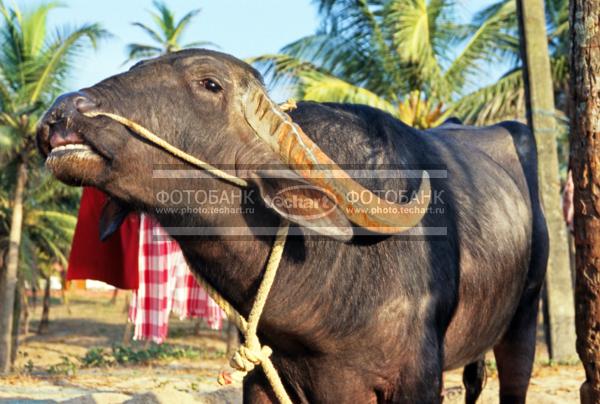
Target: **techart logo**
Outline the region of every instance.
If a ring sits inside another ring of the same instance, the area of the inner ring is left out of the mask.
[[[284,214],[291,220],[314,220],[325,217],[336,209],[335,197],[329,190],[311,185],[297,185],[284,188],[277,192],[273,198],[266,198],[267,205],[278,212]]]

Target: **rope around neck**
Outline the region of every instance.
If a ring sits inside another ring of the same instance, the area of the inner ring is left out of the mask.
[[[194,157],[186,153],[167,142],[144,127],[126,118],[116,114],[105,112],[93,111],[83,113],[84,116],[89,117],[105,116],[127,127],[145,139],[178,158],[196,167],[207,171],[216,177],[220,178],[233,184],[242,187],[248,187],[247,181],[225,172],[215,167],[208,163]]]
[[[235,353],[231,359],[230,366],[236,370],[232,376],[233,380],[242,380],[257,364],[261,366],[278,400],[283,404],[292,404],[280,378],[270,358],[272,350],[269,346],[261,345],[257,335],[258,323],[282,257],[289,228],[289,222],[282,222],[278,230],[275,241],[272,248],[262,280],[247,322],[239,312],[238,312],[203,278],[198,274],[192,272],[197,281],[205,288],[208,294],[222,309],[244,335],[245,339],[244,343]],[[221,374],[218,381],[222,385],[231,383]]]
[[[283,220],[278,229],[275,240],[271,250],[264,274],[247,321],[233,306],[200,275],[192,272],[197,281],[205,288],[208,294],[220,307],[226,314],[228,319],[233,322],[244,335],[245,339],[244,344],[240,346],[230,361],[230,365],[237,370],[234,374],[234,378],[242,378],[256,366],[260,365],[269,381],[278,400],[283,404],[293,404],[270,358],[273,349],[265,345],[261,345],[257,335],[258,324],[282,257],[289,229],[289,222]],[[82,114],[89,117],[105,116],[125,126],[145,139],[178,158],[200,169],[206,170],[213,175],[240,187],[247,187],[248,183],[243,179],[227,173],[209,164],[190,155],[170,144],[144,127],[126,118],[116,114],[98,111],[91,111]],[[224,377],[219,377],[220,384],[224,384]]]

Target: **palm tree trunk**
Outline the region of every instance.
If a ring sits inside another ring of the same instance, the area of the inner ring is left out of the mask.
[[[32,283],[31,292],[32,296],[31,301],[31,307],[34,312],[37,308],[37,299],[38,285],[38,281],[37,276]]]
[[[527,118],[536,138],[539,160],[538,166],[540,183],[540,191],[549,231],[550,251],[546,281],[547,298],[549,318],[550,342],[549,350],[551,358],[557,360],[569,360],[576,357],[575,347],[574,314],[574,296],[571,279],[567,235],[561,209],[554,98],[546,29],[546,24],[543,0],[517,0],[523,67],[527,105]]]
[[[571,86],[575,108],[572,114],[571,151],[571,165],[575,187],[574,193],[576,258],[577,350],[586,372],[586,380],[581,387],[580,394],[582,404],[600,403],[600,330],[598,326],[600,314],[600,168],[597,161],[600,154],[600,5],[599,1],[572,0],[570,12],[571,40]]]
[[[60,278],[61,282],[61,290],[62,302],[66,309],[68,314],[71,315],[72,313],[71,309],[70,304],[68,289],[68,282],[66,278],[67,274],[66,268],[60,263],[55,265],[57,265]]]
[[[0,374],[7,373],[10,369],[11,344],[13,323],[13,313],[16,285],[17,287],[17,274],[21,236],[23,217],[23,201],[27,176],[27,170],[26,163],[20,159],[17,166],[16,184],[15,188],[9,238],[9,248],[5,271],[2,274],[3,278],[1,283],[2,287],[0,290]]]
[[[29,323],[31,311],[29,304],[28,294],[24,285],[21,290],[21,306],[22,310],[21,321],[21,329],[20,333],[26,336],[29,332]]]
[[[37,334],[43,334],[47,332],[49,324],[49,317],[51,294],[51,280],[49,275],[46,279],[46,283],[44,291],[43,304],[42,315],[38,327]]]
[[[111,298],[109,302],[109,304],[114,306],[117,302],[118,294],[119,289],[115,288],[113,291],[112,297]]]
[[[19,344],[20,322],[22,309],[21,302],[21,297],[23,292],[22,287],[19,281],[16,288],[14,301],[13,318],[13,323],[11,339],[11,351],[10,364],[11,370],[16,360]]]

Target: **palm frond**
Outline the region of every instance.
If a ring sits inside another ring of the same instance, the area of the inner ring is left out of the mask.
[[[19,147],[20,143],[22,140],[20,134],[11,127],[9,126],[0,126],[0,164],[5,160],[10,158],[14,153],[15,149]]]
[[[164,40],[156,31],[144,24],[140,22],[133,22],[132,25],[140,28],[145,32],[155,41],[159,43],[162,43],[166,41],[166,37]]]
[[[52,10],[60,6],[60,4],[56,2],[41,4],[30,12],[24,15],[22,19],[21,28],[24,46],[24,52],[30,57],[35,57],[43,49],[46,38],[46,30],[48,13]]]
[[[523,81],[521,69],[516,69],[506,75],[495,83],[477,90],[463,97],[455,102],[452,113],[457,115],[468,124],[485,125],[503,119],[517,119],[524,118],[525,102],[525,98]]]
[[[349,3],[347,2],[336,0],[315,0],[312,2],[317,4],[318,11],[322,16],[327,17],[325,18],[330,17],[333,12],[333,10],[334,6],[338,5],[341,3]]]
[[[437,21],[433,17],[442,15],[443,10],[450,3],[442,1],[431,3],[429,8],[426,0],[396,0],[390,2],[386,11],[387,24],[392,31],[391,35],[396,51],[403,62],[413,66],[412,70],[411,87],[415,89],[424,89],[429,85],[431,93],[437,97],[448,97],[450,92],[447,83],[443,81],[442,70],[434,45],[434,33],[436,29],[435,25]]]
[[[81,189],[79,188],[68,186],[58,181],[46,171],[41,172],[34,170],[30,175],[29,182],[34,185],[27,193],[28,203],[32,208],[46,210],[63,208],[67,211],[75,209],[78,205],[81,194]]]
[[[555,30],[562,26],[566,23],[568,23],[568,14],[569,0],[545,0],[545,8],[547,16],[549,23],[553,26]]]
[[[40,232],[38,233],[35,241],[38,247],[50,256],[51,260],[60,262],[61,264],[65,266],[68,264],[67,253],[69,246],[64,244],[60,246],[59,240],[54,237],[53,236],[52,232],[46,229],[40,229]]]
[[[510,50],[516,56],[518,52],[518,38],[510,33],[510,28],[516,26],[516,6],[514,0],[504,0],[492,8],[493,12],[486,14],[486,18],[479,21],[480,17],[476,17],[477,24],[465,26],[461,33],[454,39],[453,43],[466,42],[461,51],[453,60],[451,64],[444,73],[445,81],[452,83],[458,89],[463,88],[467,81],[476,77],[481,73],[482,61],[495,61],[495,56],[503,51]]]
[[[195,41],[182,46],[180,42],[184,32],[190,24],[193,19],[200,13],[201,9],[194,9],[186,13],[176,24],[173,11],[162,1],[154,0],[153,4],[155,11],[150,11],[149,13],[157,29],[152,28],[140,22],[133,23],[133,25],[139,27],[151,37],[156,44],[150,45],[131,43],[126,46],[127,58],[123,64],[127,63],[130,61],[159,55],[174,52],[184,48],[204,46],[219,47],[213,43],[206,41]]]
[[[21,67],[25,59],[24,49],[25,49],[21,27],[22,18],[17,7],[10,9],[6,8],[4,4],[0,2],[0,12],[4,19],[4,23],[0,28],[0,69],[2,70],[4,78],[10,83],[13,89],[18,89],[20,85],[24,84],[25,80]]]
[[[394,84],[399,83],[403,70],[398,59],[386,40],[382,19],[377,16],[384,11],[382,6],[366,0],[357,0],[354,6],[348,10],[348,16],[344,25],[337,28],[345,39],[344,52],[340,52],[337,58],[333,59],[331,71],[337,76],[356,85],[360,86],[388,97],[396,97],[400,89]],[[344,66],[344,71],[334,68],[338,65]],[[363,68],[357,68],[357,64]]]
[[[43,221],[44,224],[49,224],[55,231],[57,230],[65,232],[69,235],[74,231],[75,226],[77,222],[77,217],[72,214],[62,212],[54,211],[34,210],[29,213],[29,218],[34,222],[38,222]]]
[[[7,126],[13,129],[17,129],[19,126],[19,124],[17,120],[14,115],[6,112],[0,112],[0,124],[4,126]]]
[[[154,46],[153,46],[134,43],[127,45],[126,49],[128,56],[126,60],[123,64],[125,64],[131,61],[160,55],[162,53],[162,49]]]
[[[161,29],[164,33],[166,39],[170,38],[173,34],[175,28],[174,21],[174,17],[173,13],[164,2],[156,0],[153,1],[154,8],[158,10],[158,13],[150,12],[155,22]]]
[[[32,277],[26,275],[31,275],[30,270],[33,266],[32,262],[34,258],[38,252],[35,243],[31,239],[27,233],[22,235],[20,247],[19,268],[19,272],[22,277],[25,274],[29,281]]]
[[[305,100],[310,100],[318,102],[333,102],[362,104],[367,105],[384,110],[394,115],[397,114],[397,109],[391,103],[374,93],[368,90],[344,81],[335,77],[329,76],[316,72],[305,72],[300,76],[299,97]]]
[[[326,69],[317,67],[314,64],[286,54],[267,54],[260,56],[246,59],[247,63],[255,65],[258,69],[262,71],[265,77],[272,77],[271,82],[275,85],[294,84],[298,84],[298,79],[303,73],[316,72],[331,75]]]
[[[83,39],[87,39],[89,44],[95,49],[98,40],[109,36],[108,32],[101,28],[99,24],[88,24],[83,26],[65,34],[59,33],[54,41],[48,47],[39,60],[35,62],[32,71],[31,79],[34,83],[29,102],[34,104],[51,84],[58,82],[55,78],[64,78],[64,74],[72,57],[81,49]]]
[[[401,83],[400,79],[395,81],[392,77],[400,77],[402,73],[402,67],[393,58],[393,52],[388,49],[379,48],[375,45],[370,44],[368,29],[355,32],[347,31],[346,35],[330,31],[322,32],[302,38],[288,45],[282,49],[282,53],[292,57],[306,61],[343,80],[379,93],[394,96],[399,90],[396,84]],[[359,42],[356,38],[361,38]]]
[[[0,110],[8,112],[12,111],[14,108],[14,98],[12,90],[9,86],[9,84],[4,78],[2,74],[2,70],[0,67]]]
[[[201,12],[201,9],[195,9],[188,12],[176,25],[170,38],[169,37],[169,42],[178,43],[179,39],[185,30],[189,25],[195,16]]]

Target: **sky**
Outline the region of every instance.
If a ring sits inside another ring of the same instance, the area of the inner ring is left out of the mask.
[[[219,50],[233,55],[241,59],[268,53],[275,53],[288,43],[315,32],[319,24],[316,7],[310,0],[166,0],[167,5],[174,11],[177,20],[190,10],[196,8],[202,9],[183,36],[183,43],[201,40],[208,40],[220,46]],[[125,45],[132,42],[147,44],[152,41],[138,28],[131,25],[132,21],[140,21],[151,25],[151,19],[147,12],[152,8],[152,0],[103,0],[99,1],[79,0],[60,0],[64,6],[51,12],[48,23],[52,27],[69,26],[73,27],[85,23],[98,22],[106,29],[112,33],[113,37],[100,43],[98,51],[89,51],[77,60],[73,76],[68,84],[73,90],[91,85],[109,76],[126,70],[131,63],[123,64],[126,58]],[[468,22],[473,13],[498,0],[458,0],[458,16]],[[40,0],[13,0],[23,11],[40,3]],[[276,101],[283,101],[287,95],[284,89],[276,89],[273,95]],[[500,72],[481,78],[487,82],[493,81]]]

